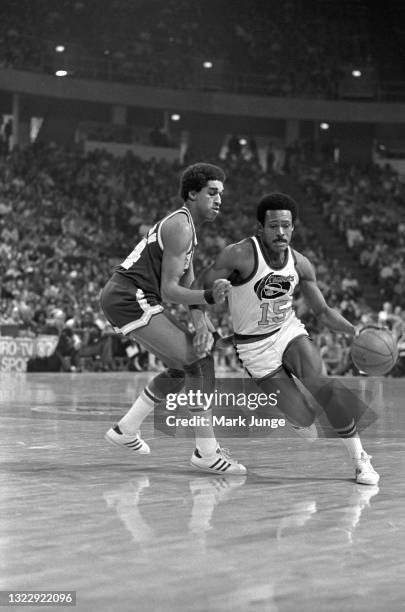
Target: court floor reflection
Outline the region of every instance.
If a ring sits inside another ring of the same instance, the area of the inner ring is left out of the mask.
[[[241,611],[258,610],[267,612],[356,610],[361,611],[402,610],[404,593],[402,562],[405,551],[403,499],[404,444],[401,430],[403,386],[393,381],[387,389],[386,410],[365,442],[381,475],[380,488],[355,485],[350,465],[338,441],[323,439],[311,444],[288,435],[271,438],[229,440],[229,446],[250,469],[246,477],[211,476],[194,472],[188,463],[192,448],[192,438],[176,439],[155,433],[152,420],[147,421],[142,435],[151,443],[152,455],[137,458],[105,443],[103,436],[111,421],[124,411],[134,392],[134,377],[120,376],[2,377],[0,399],[0,531],[0,589],[72,589],[77,591],[77,610],[83,611]],[[140,386],[145,382],[140,378],[135,381]]]

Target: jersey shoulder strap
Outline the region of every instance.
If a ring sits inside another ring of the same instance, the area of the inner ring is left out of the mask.
[[[181,213],[185,214],[187,217],[192,230],[192,234],[193,236],[191,245],[196,247],[197,243],[197,239],[196,232],[193,220],[190,211],[184,206],[170,213],[162,219],[156,225],[158,226],[157,229],[158,242],[161,249],[163,250],[163,241],[161,235],[162,227],[164,222],[175,215]]]
[[[254,261],[253,268],[251,272],[247,277],[243,278],[237,270],[234,270],[229,278],[230,281],[233,286],[240,286],[245,284],[249,282],[256,275],[259,265],[259,258],[260,250],[256,238],[252,236],[245,239],[240,242],[247,242],[251,243],[254,257]]]

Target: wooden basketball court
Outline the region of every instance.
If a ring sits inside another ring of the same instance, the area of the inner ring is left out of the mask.
[[[381,478],[379,487],[355,485],[353,468],[340,441],[324,438],[309,444],[288,430],[273,437],[228,439],[222,441],[249,470],[246,477],[214,476],[194,471],[189,464],[194,439],[169,437],[155,430],[150,418],[141,431],[153,450],[149,456],[137,456],[108,444],[103,437],[106,430],[125,412],[149,377],[126,372],[107,374],[0,374],[0,401],[1,453],[0,491],[1,555],[0,589],[4,591],[77,591],[76,609],[85,612],[196,612],[221,611],[310,612],[376,611],[399,612],[404,604],[405,513],[404,508],[405,482],[405,380],[385,379],[378,387],[381,404],[380,417],[361,437]]]

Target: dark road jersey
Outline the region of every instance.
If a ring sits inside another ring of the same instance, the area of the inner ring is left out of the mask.
[[[146,235],[135,247],[125,260],[116,268],[115,273],[125,277],[133,282],[135,286],[143,290],[145,294],[153,294],[161,299],[161,274],[162,258],[164,246],[161,235],[162,226],[165,221],[177,214],[186,214],[193,232],[193,236],[185,257],[184,266],[184,274],[188,269],[192,261],[194,249],[197,243],[195,228],[190,212],[185,206],[169,214],[158,222],[150,229]]]

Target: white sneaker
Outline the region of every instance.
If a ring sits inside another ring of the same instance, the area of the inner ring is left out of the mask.
[[[380,478],[379,474],[375,471],[370,462],[371,456],[366,454],[368,453],[362,452],[360,459],[354,459],[355,471],[355,476],[357,484],[370,485],[376,485]]]
[[[246,467],[236,461],[230,459],[229,452],[225,449],[218,447],[214,454],[206,457],[202,457],[197,448],[193,454],[190,461],[191,465],[202,471],[210,473],[231,475],[232,474],[242,475],[247,473]]]
[[[118,425],[116,425],[109,429],[104,436],[107,441],[115,445],[127,448],[139,454],[150,454],[150,448],[146,442],[139,436],[139,432],[135,435],[127,435],[123,433],[120,429]]]

